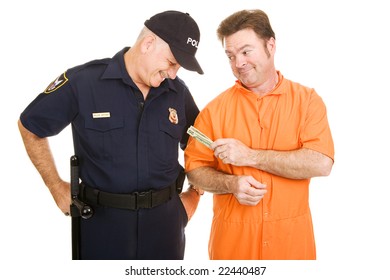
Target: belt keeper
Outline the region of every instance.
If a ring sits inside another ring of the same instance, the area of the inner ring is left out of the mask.
[[[100,191],[96,189],[93,189],[93,191],[94,197],[96,201],[96,204],[99,204],[99,197]]]
[[[86,202],[90,203],[94,205],[98,205],[99,203],[99,195],[100,191],[97,189],[95,189],[88,187],[82,182],[80,185],[81,193],[82,194],[81,199]]]

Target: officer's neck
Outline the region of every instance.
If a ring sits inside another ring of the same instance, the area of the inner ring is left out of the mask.
[[[136,69],[141,69],[143,68],[139,68],[138,59],[136,58],[140,57],[135,53],[133,52],[137,52],[136,47],[133,47],[128,50],[124,55],[124,59],[126,70],[128,74],[132,80],[137,86],[143,95],[145,100],[146,100],[148,94],[150,90],[150,86],[144,83],[142,79]]]

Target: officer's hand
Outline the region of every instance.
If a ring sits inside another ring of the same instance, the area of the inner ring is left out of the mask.
[[[240,204],[245,205],[253,206],[257,205],[267,192],[266,185],[261,183],[255,179],[251,176],[238,176],[234,185],[232,192]]]
[[[200,199],[200,195],[203,194],[203,190],[199,190],[192,187],[190,187],[185,191],[183,191],[180,195],[181,200],[187,213],[188,221],[191,219],[197,208]]]
[[[59,208],[65,215],[69,215],[70,211],[71,198],[70,191],[70,183],[61,180],[57,183],[48,187],[56,203]]]

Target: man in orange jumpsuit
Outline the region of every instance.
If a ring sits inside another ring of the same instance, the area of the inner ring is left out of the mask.
[[[190,183],[204,190],[214,193],[214,214],[209,243],[209,259],[316,259],[315,241],[309,203],[309,184],[312,177],[329,175],[333,166],[334,152],[333,141],[327,118],[326,108],[320,96],[312,89],[286,79],[274,66],[275,44],[275,36],[267,16],[262,10],[243,10],[233,14],[220,23],[217,33],[223,45],[234,75],[237,79],[234,85],[211,101],[201,112],[195,122],[194,126],[214,141],[209,148],[191,137],[185,153],[186,169]]]

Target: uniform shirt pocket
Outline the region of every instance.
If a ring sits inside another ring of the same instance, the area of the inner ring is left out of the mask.
[[[124,121],[122,117],[110,117],[108,118],[89,118],[85,120],[85,128],[95,130],[100,132],[104,132],[115,129],[122,128],[123,128],[124,124]]]
[[[181,125],[171,123],[169,120],[160,120],[159,123],[159,130],[167,134],[171,137],[177,140],[180,140],[182,136],[182,129],[183,129]]]
[[[123,153],[124,137],[124,121],[123,117],[112,117],[107,118],[90,118],[85,120],[86,137],[85,139],[90,149],[89,153],[92,153],[95,157],[107,159],[115,157]]]
[[[167,160],[171,161],[177,161],[178,155],[178,145],[182,136],[183,131],[183,127],[181,125],[172,123],[168,120],[160,120],[159,123],[160,136],[158,140],[159,140],[160,146],[159,151],[156,151],[156,153],[159,153],[161,157]]]

